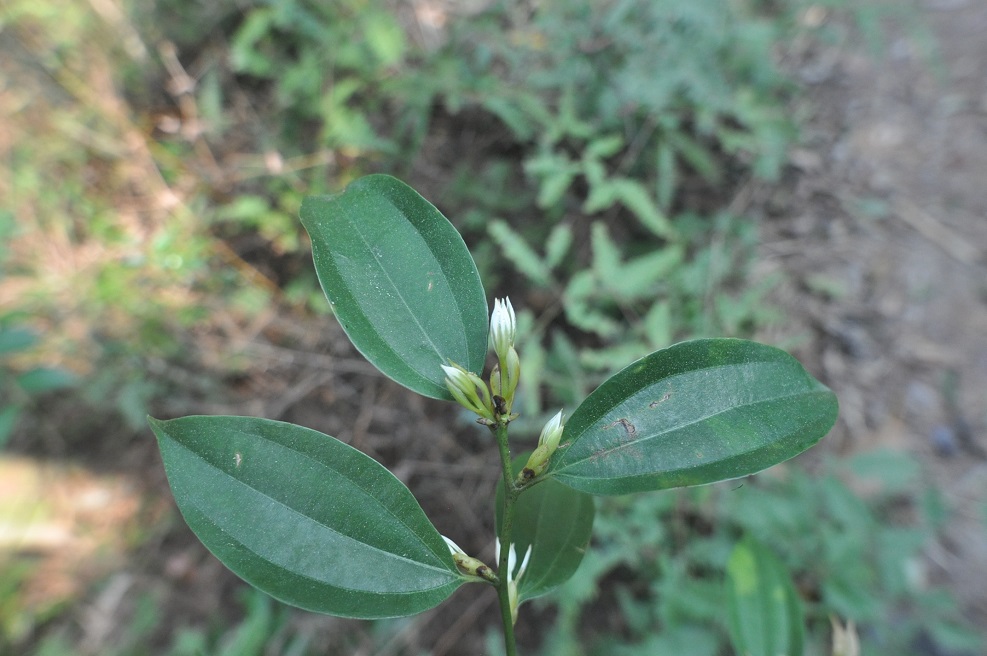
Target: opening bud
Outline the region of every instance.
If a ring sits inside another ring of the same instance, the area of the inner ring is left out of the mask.
[[[446,543],[458,568],[465,574],[483,579],[496,585],[499,581],[497,576],[490,567],[479,560],[466,554],[454,541],[445,536],[441,536]]]
[[[508,594],[512,618],[512,623],[516,623],[518,616],[518,609],[519,605],[518,596],[518,583],[524,574],[526,570],[532,551],[532,546],[529,545],[519,567],[515,569],[517,565],[517,556],[515,546],[512,542],[509,548],[508,555],[507,570]],[[496,545],[496,558],[499,563],[501,546],[498,538]]]

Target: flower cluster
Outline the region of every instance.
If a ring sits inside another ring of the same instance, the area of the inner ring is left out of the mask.
[[[446,375],[445,383],[447,388],[458,403],[469,410],[473,411],[483,419],[492,424],[495,418],[493,402],[489,391],[485,383],[478,375],[468,371],[453,362],[452,366],[442,365],[442,369]]]
[[[489,386],[477,375],[454,363],[442,366],[446,375],[445,384],[456,401],[479,416],[478,421],[491,426],[510,421],[517,417],[511,411],[520,373],[520,361],[514,346],[516,335],[516,316],[509,299],[496,299],[491,319],[490,334],[491,343],[498,359],[490,375]]]
[[[494,309],[491,318],[490,332],[493,349],[497,356],[498,360],[491,373],[490,382],[495,401],[499,404],[498,413],[510,420],[513,402],[520,375],[520,363],[518,354],[514,346],[516,335],[516,316],[509,299],[495,299]]]

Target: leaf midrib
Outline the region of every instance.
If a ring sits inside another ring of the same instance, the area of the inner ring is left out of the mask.
[[[435,343],[409,304],[399,288],[375,252],[371,243],[359,228],[359,223],[351,216],[351,212],[347,210],[344,214],[345,219],[359,238],[375,263],[377,267],[384,276],[412,319],[419,332],[423,335],[432,349],[445,363],[448,359]],[[462,312],[455,294],[450,294],[460,311],[457,317],[462,318]],[[401,214],[400,210],[388,198],[388,204]],[[408,221],[408,222],[420,237],[421,233],[415,225]],[[426,247],[435,260],[435,254],[425,241]],[[440,265],[439,268],[447,282],[448,280],[445,271]],[[467,359],[469,356],[469,339],[466,338]],[[399,353],[389,346],[390,350],[403,361]],[[461,326],[465,337],[465,326]],[[435,383],[433,379],[427,378],[430,382]],[[451,292],[451,285],[448,286]]]

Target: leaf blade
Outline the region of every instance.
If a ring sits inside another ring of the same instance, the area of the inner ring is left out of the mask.
[[[780,560],[765,547],[748,537],[734,547],[727,564],[726,591],[731,642],[737,653],[753,656],[774,656],[778,654],[801,656],[804,651],[804,613],[790,575]]]
[[[370,175],[353,182],[342,192],[333,196],[306,197],[299,213],[312,242],[314,263],[321,285],[343,329],[360,352],[384,374],[413,391],[434,398],[451,400],[440,365],[455,362],[472,371],[480,371],[486,354],[488,310],[484,292],[475,264],[458,232],[436,208],[407,185],[387,175]]]
[[[834,393],[810,376],[793,356],[772,347],[738,339],[705,339],[679,343],[646,356],[611,377],[585,400],[567,421],[561,444],[545,473],[575,489],[597,494],[619,494],[709,483],[754,473],[804,451],[824,436],[835,422],[838,406]]]
[[[190,527],[211,552],[240,577],[281,601],[309,610],[347,617],[372,618],[414,614],[437,605],[464,582],[441,538],[407,488],[376,461],[330,436],[295,425],[250,417],[195,416],[165,421],[148,419],[156,435],[176,502]]]
[[[526,573],[519,583],[518,597],[521,602],[549,593],[574,575],[590,542],[595,512],[595,504],[591,495],[577,491],[550,479],[520,493],[516,503],[512,537],[520,559],[528,547],[532,545],[532,554]],[[502,522],[504,499],[504,485],[501,479],[497,486],[495,498],[495,527],[499,535]],[[529,453],[515,458],[514,470],[519,471],[524,466]]]

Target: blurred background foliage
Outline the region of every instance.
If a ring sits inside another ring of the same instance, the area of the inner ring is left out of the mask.
[[[781,177],[799,129],[798,85],[785,68],[808,43],[840,43],[850,23],[881,49],[881,20],[907,11],[907,3],[782,0],[574,0],[567,3],[399,1],[3,0],[0,11],[0,393],[0,444],[13,456],[78,459],[101,472],[93,488],[108,496],[135,467],[160,468],[145,449],[144,417],[230,401],[263,367],[244,345],[276,314],[309,326],[332,322],[310,265],[307,241],[296,216],[303,195],[333,192],[361,174],[380,171],[400,176],[438,205],[466,236],[491,296],[510,294],[520,312],[524,377],[520,432],[530,431],[559,405],[572,409],[605,376],[634,358],[687,337],[761,334],[784,320],[769,300],[779,276],[757,266],[758,223],[744,213],[753,193]],[[539,631],[530,641],[545,654],[723,654],[728,638],[721,603],[723,571],[732,546],[745,533],[771,546],[788,567],[808,609],[811,653],[825,653],[831,616],[856,621],[868,654],[977,653],[982,646],[948,594],[927,582],[920,554],[949,510],[920,484],[921,465],[893,452],[880,461],[824,462],[811,475],[793,467],[751,483],[602,501],[593,549],[567,589],[534,606]],[[193,566],[155,557],[184,530],[158,487],[130,513],[124,552],[106,551],[98,575],[42,595],[25,584],[47,562],[25,533],[54,511],[39,500],[1,508],[0,652],[32,654],[325,654],[326,627],[227,580],[195,618],[176,610],[168,592]],[[329,653],[426,653],[429,643],[408,641],[406,619],[338,629]],[[77,618],[121,605],[126,606],[101,633]],[[132,582],[168,567],[180,572],[147,587]],[[116,565],[136,550],[141,564],[120,575]],[[57,468],[45,476],[72,477],[78,472]]]

